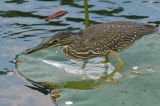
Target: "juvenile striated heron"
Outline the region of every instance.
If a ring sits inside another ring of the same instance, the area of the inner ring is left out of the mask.
[[[56,34],[49,39],[47,43],[39,45],[32,50],[29,51],[24,54],[29,54],[36,51],[43,49],[59,46],[63,46],[63,51],[66,56],[72,59],[79,60],[85,60],[93,58],[102,56],[106,56],[106,58],[104,62],[105,63],[109,62],[108,57],[109,55],[113,58],[118,61],[119,65],[118,66],[111,74],[106,76],[102,76],[101,79],[105,79],[109,78],[113,80],[112,76],[122,68],[124,64],[122,60],[117,56],[117,52],[119,52],[133,45],[135,41],[141,38],[145,35],[152,34],[158,32],[158,29],[154,26],[142,23],[138,23],[130,21],[113,21],[115,22],[110,22],[102,24],[100,24],[87,28],[82,31],[78,32],[61,32]]]

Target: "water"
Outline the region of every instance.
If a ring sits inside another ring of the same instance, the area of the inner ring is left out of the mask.
[[[83,0],[68,0],[70,1],[63,0],[57,1],[59,0],[1,0],[0,3],[0,65],[0,101],[0,105],[4,106],[21,105],[32,106],[39,105],[54,105],[50,98],[49,91],[44,89],[36,86],[30,83],[21,77],[17,72],[14,65],[15,57],[19,54],[23,52],[27,49],[35,46],[40,43],[40,42],[44,36],[52,36],[55,32],[64,31],[78,31],[85,28],[84,21],[84,15]],[[118,20],[129,20],[139,22],[149,23],[158,26],[160,22],[159,18],[160,16],[160,2],[157,0],[122,0],[124,1],[116,0],[94,0],[94,2],[89,0],[90,21],[92,26],[93,25],[100,23],[113,21]],[[156,40],[160,38],[158,36],[154,37],[152,36],[147,38],[142,39],[139,44],[147,45],[148,49],[144,50],[139,50],[137,46],[133,47],[135,51],[128,50],[121,53],[120,54],[128,67],[123,70],[130,70],[135,65],[137,66],[145,61],[150,65],[149,70],[151,69],[160,71],[158,65],[159,61],[157,60],[155,55],[159,56],[158,53],[152,52],[147,54],[151,47],[155,50],[159,49],[157,45],[160,43]],[[48,22],[43,21],[45,18],[58,10],[64,10],[68,12],[68,14],[58,19]],[[81,99],[80,103],[77,98],[76,101],[80,104],[86,105],[83,99],[88,99],[85,97]],[[6,72],[15,72],[15,76],[7,76]],[[135,59],[132,55],[138,53],[142,55]],[[87,100],[91,102],[97,99],[95,93],[93,99]],[[83,91],[78,93],[82,96],[87,92]],[[107,91],[103,89],[100,91],[98,91],[100,94]],[[151,65],[147,62],[151,60],[154,64]],[[145,69],[145,64],[140,66],[144,66],[138,69]],[[64,100],[59,103],[62,104],[65,102],[65,98]],[[75,96],[74,95],[68,97],[71,99]],[[100,102],[104,105],[103,98]],[[61,95],[67,95],[66,91]],[[77,92],[69,90],[68,88],[68,92]],[[153,102],[158,104],[156,100],[153,100]],[[121,102],[121,104],[128,104],[125,102]],[[146,56],[142,57],[145,51]],[[139,62],[135,61],[139,57]],[[143,80],[143,75],[139,78]],[[113,89],[118,89],[118,85]],[[92,95],[88,91],[87,94]],[[145,44],[144,41],[148,41]],[[128,61],[132,59],[134,61]],[[156,86],[153,83],[152,86]],[[150,56],[151,58],[146,59]],[[126,85],[131,86],[127,83]],[[134,86],[132,83],[131,87]],[[74,102],[75,106],[77,104]],[[153,55],[149,55],[152,53]],[[155,87],[157,90],[159,89]],[[144,48],[143,46],[140,47]],[[110,91],[111,89],[107,90]]]

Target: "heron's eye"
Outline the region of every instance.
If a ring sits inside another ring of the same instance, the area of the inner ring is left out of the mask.
[[[51,41],[48,43],[52,44],[56,44],[60,41],[57,39]]]

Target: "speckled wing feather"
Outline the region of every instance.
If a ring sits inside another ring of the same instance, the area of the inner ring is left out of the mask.
[[[144,35],[152,34],[157,32],[158,30],[154,26],[146,24],[140,24],[135,22],[127,21],[115,21],[113,22],[112,22],[101,24],[91,27],[88,28],[83,31],[83,35],[82,39],[85,45],[93,45],[89,47],[92,47],[97,48],[97,51],[100,51],[101,55],[103,52],[104,54],[111,50],[118,51],[119,51],[129,46],[134,43],[137,39],[139,39]]]

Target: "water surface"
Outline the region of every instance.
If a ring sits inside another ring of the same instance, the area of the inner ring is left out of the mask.
[[[23,52],[27,49],[35,46],[40,43],[40,42],[44,36],[50,36],[57,32],[64,31],[78,31],[85,28],[84,21],[84,13],[83,0],[22,0],[1,0],[0,3],[0,65],[0,101],[0,105],[4,106],[21,105],[25,106],[46,105],[53,105],[52,101],[50,98],[49,91],[29,83],[18,74],[16,72],[14,62],[17,55]],[[89,4],[90,18],[91,25],[107,22],[119,20],[129,20],[138,22],[149,23],[158,26],[160,22],[159,18],[160,16],[160,2],[157,0],[122,0],[124,1],[116,0],[95,0],[94,1],[88,0]],[[133,52],[137,53],[135,47],[135,51],[125,52],[119,53],[126,62],[126,65],[130,65],[125,69],[131,69],[132,66],[137,65],[135,59],[131,57],[130,53]],[[68,14],[58,19],[52,21],[46,22],[44,20],[46,17],[59,10],[64,10],[68,12]],[[142,39],[142,42],[146,40],[149,42],[145,44],[150,46],[148,48],[156,48],[158,44],[156,40],[151,41],[150,39],[155,39],[151,37],[151,38]],[[7,76],[6,73],[11,71],[16,74],[13,76]],[[145,57],[140,56],[140,63],[148,60],[143,58]],[[149,54],[150,59],[154,62],[155,56]],[[144,53],[143,48],[140,54]],[[80,94],[83,97],[84,92]],[[85,104],[83,101],[79,104]],[[133,62],[128,60],[133,59]],[[62,100],[61,104],[65,103]],[[125,105],[125,102],[120,103]],[[160,37],[156,37],[157,40]],[[83,99],[87,99],[86,97]],[[102,98],[102,102],[104,102]],[[156,69],[159,70],[159,68]]]

